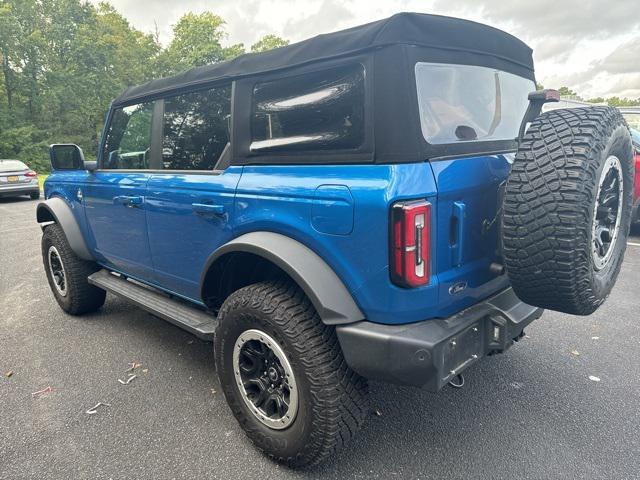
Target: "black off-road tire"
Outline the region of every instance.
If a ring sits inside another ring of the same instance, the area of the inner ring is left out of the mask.
[[[96,263],[81,259],[73,252],[61,227],[54,223],[45,227],[41,243],[44,267],[51,290],[57,302],[64,311],[73,315],[80,315],[98,310],[104,304],[106,296],[105,291],[88,283],[87,277],[101,268]],[[66,295],[61,295],[56,286],[49,264],[49,250],[52,245],[56,249],[64,266],[66,285]]]
[[[215,332],[214,343],[216,365],[223,392],[234,415],[249,438],[258,448],[274,460],[292,467],[312,466],[321,462],[340,448],[360,429],[368,414],[368,386],[366,381],[347,366],[343,357],[334,328],[323,324],[313,306],[303,292],[290,280],[257,283],[238,290],[228,297],[219,313],[219,325]],[[248,329],[257,329],[266,333],[278,342],[288,359],[297,382],[299,397],[298,410],[293,423],[284,429],[276,430],[260,422],[247,406],[234,377],[233,350],[238,338]]]
[[[595,311],[606,299],[615,283],[623,260],[632,215],[633,159],[630,135],[626,123],[617,109],[609,107],[593,107],[555,110],[543,114],[533,121],[522,140],[506,185],[502,222],[504,261],[509,278],[517,296],[529,304],[570,314],[587,315]],[[619,159],[623,189],[619,206],[621,213],[617,238],[611,242],[611,254],[604,266],[597,264],[592,251],[594,244],[593,228],[601,175],[607,161],[613,155]]]
[[[40,193],[39,191],[37,192],[33,192],[30,194],[30,198],[33,200],[39,199],[40,197]]]

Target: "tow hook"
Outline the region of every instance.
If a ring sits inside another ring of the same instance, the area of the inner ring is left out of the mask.
[[[526,335],[524,330],[522,330],[520,334],[514,338],[513,339],[514,342],[518,342],[521,339]]]
[[[454,388],[460,389],[464,386],[465,382],[463,375],[459,372],[453,379],[449,381],[449,385]]]

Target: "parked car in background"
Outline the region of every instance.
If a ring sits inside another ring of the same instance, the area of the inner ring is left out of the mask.
[[[619,109],[628,125],[630,129],[634,151],[635,165],[635,174],[634,197],[632,223],[640,226],[640,107],[635,107],[621,107]]]
[[[38,199],[40,195],[37,173],[29,168],[26,164],[18,160],[6,159],[0,159],[0,196],[13,196],[28,195],[33,199]]]
[[[635,107],[620,107],[619,109],[623,116],[625,120],[631,129],[636,131],[636,143],[637,141],[637,136],[640,131],[640,105]]]
[[[640,131],[633,128],[630,128],[634,151],[635,165],[635,174],[634,197],[634,204],[632,220],[634,224],[640,224]]]
[[[640,107],[620,107],[618,109],[623,116],[630,130],[632,140],[635,170],[633,197],[632,224],[636,225],[640,225]],[[564,97],[558,102],[547,103],[543,107],[543,111],[546,112],[557,109],[565,109],[584,108],[602,104],[595,104],[581,100],[565,98]]]

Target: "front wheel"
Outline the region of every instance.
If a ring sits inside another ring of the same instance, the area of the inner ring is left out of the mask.
[[[49,285],[57,302],[64,311],[73,315],[79,315],[97,310],[104,304],[106,295],[105,291],[88,283],[88,276],[100,269],[95,262],[83,260],[76,255],[71,248],[61,227],[55,223],[45,227],[42,239],[42,253],[45,270]]]
[[[277,461],[295,467],[318,464],[338,449],[359,430],[368,413],[367,382],[347,367],[342,355],[334,328],[323,324],[309,300],[294,284],[286,281],[257,283],[234,292],[224,303],[219,314],[220,323],[214,338],[216,364],[221,385],[232,412],[247,435],[258,448]]]

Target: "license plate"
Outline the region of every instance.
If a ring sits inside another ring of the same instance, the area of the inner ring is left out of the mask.
[[[19,180],[19,176],[8,176],[7,180],[9,181],[7,182],[18,182]]]
[[[459,373],[476,360],[482,356],[482,349],[483,343],[482,334],[483,330],[482,326],[482,322],[477,322],[468,328],[463,332],[450,339],[444,351],[444,373],[447,375],[453,372]]]

